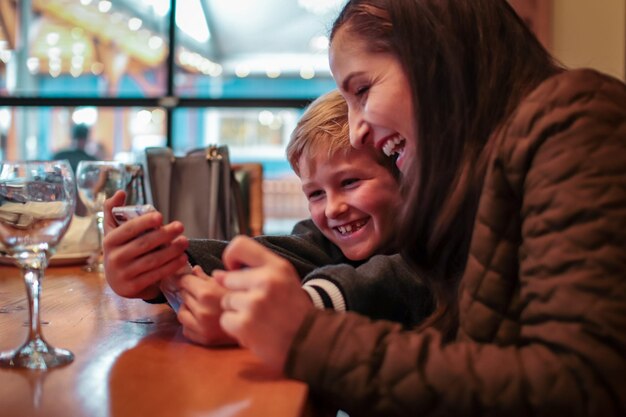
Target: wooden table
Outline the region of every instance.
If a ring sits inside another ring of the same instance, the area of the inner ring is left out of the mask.
[[[240,416],[300,416],[309,414],[306,385],[271,373],[247,350],[239,348],[206,348],[192,344],[183,337],[174,312],[165,305],[151,305],[139,300],[124,299],[114,293],[100,274],[83,272],[77,267],[49,267],[44,278],[41,304],[43,337],[54,346],[71,350],[75,355],[74,363],[44,372],[0,368],[0,416],[15,417],[44,416],[48,417],[107,416],[122,417],[195,416],[221,417]],[[27,310],[24,286],[19,269],[0,265],[0,351],[18,347],[26,337]]]

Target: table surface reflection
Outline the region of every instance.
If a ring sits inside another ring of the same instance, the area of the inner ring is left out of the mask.
[[[45,339],[54,346],[71,350],[75,355],[75,361],[69,365],[44,372],[0,368],[0,415],[20,417],[37,416],[115,416],[209,416],[213,417],[240,416],[308,416],[307,385],[283,378],[268,371],[249,351],[239,348],[205,348],[190,343],[183,337],[174,312],[165,305],[151,305],[139,300],[128,300],[115,295],[101,275],[81,271],[79,267],[49,267],[44,278],[41,303],[42,330]],[[18,268],[0,265],[0,350],[14,349],[26,339],[28,315],[25,288]]]

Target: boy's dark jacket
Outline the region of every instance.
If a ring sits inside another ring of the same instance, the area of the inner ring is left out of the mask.
[[[261,236],[254,239],[292,263],[303,280],[304,287],[319,294],[326,308],[354,311],[375,319],[384,319],[399,322],[408,328],[418,323],[432,311],[432,303],[430,295],[416,275],[398,255],[377,255],[364,262],[353,262],[346,258],[338,247],[328,240],[315,226],[311,220],[304,220],[295,225],[291,235],[275,236]],[[207,274],[214,269],[223,267],[221,255],[228,242],[224,241],[192,239],[187,252],[191,263],[200,265]]]

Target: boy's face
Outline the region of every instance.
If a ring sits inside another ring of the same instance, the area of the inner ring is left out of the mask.
[[[309,210],[313,221],[322,233],[342,250],[345,256],[351,260],[363,260],[377,253],[387,253],[391,250],[390,243],[394,233],[394,220],[397,216],[401,201],[398,181],[394,177],[389,170],[378,163],[373,154],[374,150],[370,147],[360,150],[353,150],[347,155],[336,155],[329,159],[324,152],[314,158],[310,158],[305,155],[301,157],[299,163],[302,188],[309,202]]]

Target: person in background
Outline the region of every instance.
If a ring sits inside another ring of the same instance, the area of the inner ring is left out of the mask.
[[[76,124],[72,127],[71,138],[71,144],[69,148],[56,152],[52,157],[53,160],[58,160],[67,159],[72,167],[74,173],[77,172],[78,163],[83,160],[97,160],[98,158],[86,150],[89,143],[90,127],[85,124]],[[84,216],[88,214],[87,209],[79,198],[77,197],[75,213],[80,216]]]
[[[431,297],[417,277],[394,251],[394,219],[401,201],[397,169],[391,160],[373,149],[356,150],[350,144],[348,134],[347,104],[336,90],[320,97],[308,107],[294,131],[286,155],[299,178],[308,200],[311,219],[298,223],[290,236],[257,236],[256,240],[288,261],[297,271],[300,291],[308,295],[311,304],[321,309],[358,311],[371,317],[397,321],[408,327],[418,324],[432,309]],[[224,289],[207,276],[216,268],[223,268],[221,255],[228,242],[213,240],[191,240],[186,254],[191,265],[195,265],[194,274],[188,274],[180,280],[180,293],[177,273],[168,272],[179,265],[177,259],[172,264],[164,263],[172,256],[183,251],[183,236],[172,239],[167,253],[150,252],[161,240],[145,235],[151,246],[137,246],[144,237],[133,238],[144,230],[138,219],[133,224],[134,230],[123,226],[113,229],[105,214],[106,234],[104,245],[107,280],[115,291],[122,296],[164,301],[160,294],[178,293],[180,298],[171,303],[174,307],[182,300],[178,316],[186,336],[195,342],[211,345],[235,342],[219,329],[220,303]],[[389,283],[377,272],[382,268],[394,268],[397,278]],[[157,228],[161,214],[155,214],[153,219],[144,217],[142,221]],[[105,213],[124,199],[115,195],[106,205]],[[420,308],[410,308],[417,298],[422,300]],[[356,275],[356,267],[369,272]],[[176,225],[166,225],[162,232]],[[371,256],[382,253],[389,256]]]
[[[557,65],[505,0],[349,0],[332,27],[329,57],[333,76],[349,106],[351,144],[359,149],[374,147],[395,158],[408,190],[398,228],[401,253],[433,291],[437,308],[416,330],[408,331],[391,322],[373,321],[357,314],[315,310],[295,283],[297,275],[290,264],[248,237],[235,237],[223,254],[226,271],[213,271],[213,277],[230,291],[222,297],[221,327],[271,367],[308,384],[315,399],[357,416],[626,416],[626,145],[626,87],[623,82],[590,69],[567,70]],[[392,271],[384,279],[394,281]]]
[[[96,160],[96,157],[91,153],[87,152],[87,149],[89,142],[90,129],[88,125],[84,124],[77,124],[72,127],[71,138],[71,144],[69,148],[58,151],[53,155],[52,159],[67,159],[75,173],[80,160]]]

